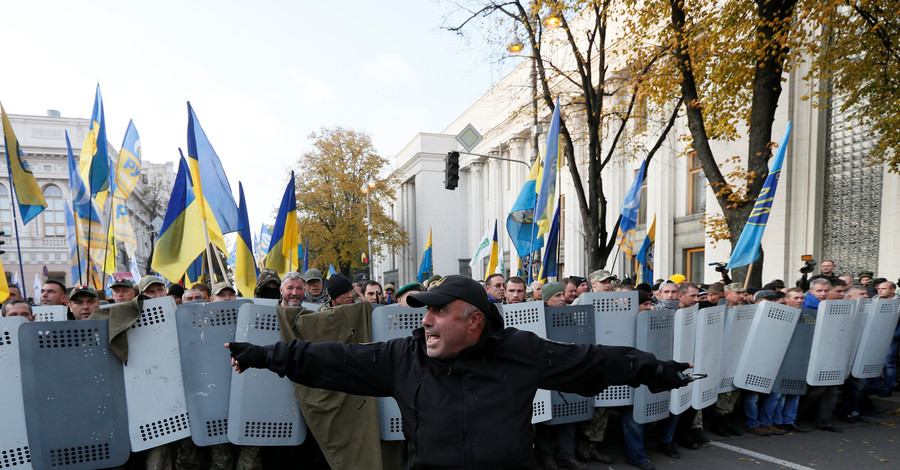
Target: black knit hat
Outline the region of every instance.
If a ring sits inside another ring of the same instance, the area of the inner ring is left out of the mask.
[[[326,289],[331,299],[334,299],[347,292],[353,288],[350,280],[345,276],[338,274],[334,274],[328,278],[327,282]]]
[[[499,329],[503,329],[503,320],[497,307],[489,298],[484,287],[476,281],[468,277],[459,275],[450,275],[432,283],[427,292],[410,294],[407,298],[407,302],[410,306],[415,307],[444,305],[458,299],[462,300],[474,306],[484,313],[489,322]]]

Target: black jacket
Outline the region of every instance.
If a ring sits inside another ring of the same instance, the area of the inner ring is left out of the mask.
[[[651,354],[627,347],[564,344],[545,340],[531,333],[509,328],[485,333],[478,343],[463,350],[458,357],[450,360],[438,360],[427,357],[423,329],[419,328],[409,337],[386,342],[365,344],[309,343],[299,340],[267,346],[268,369],[301,384],[355,394],[396,398],[403,420],[403,431],[408,443],[410,469],[447,468],[484,469],[533,468],[532,441],[532,401],[538,387],[593,396],[610,385],[654,383],[659,361]]]

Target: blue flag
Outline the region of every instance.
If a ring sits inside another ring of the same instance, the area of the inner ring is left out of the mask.
[[[653,267],[654,259],[655,237],[656,218],[655,215],[653,221],[648,231],[645,239],[637,255],[637,259],[641,266],[641,270],[638,277],[638,283],[644,282],[653,284]]]
[[[773,202],[791,130],[793,124],[789,121],[782,141],[763,186],[760,191],[743,231],[733,251],[727,268],[730,269],[747,265],[753,263],[759,256],[759,249],[761,241]]]
[[[303,257],[303,269],[302,273],[305,273],[309,268],[309,257],[308,253],[309,247],[309,237],[307,236],[305,240],[304,250]]]
[[[559,219],[560,215],[560,207],[558,202],[553,218],[550,231],[547,240],[547,246],[544,251],[538,280],[543,283],[546,283],[547,278],[553,276],[557,276],[557,267],[558,263],[557,256],[557,250],[558,244],[560,223]]]
[[[238,209],[227,177],[225,173],[220,160],[202,128],[192,107],[188,101],[188,155],[190,159],[195,160],[198,167],[199,178],[195,177],[194,186],[198,188],[202,187],[202,196],[208,204],[217,221],[222,233],[230,233],[239,230],[239,222]]]
[[[520,258],[524,258],[534,251],[540,249],[543,245],[543,239],[539,233],[539,228],[534,222],[534,213],[538,195],[538,189],[537,184],[541,177],[541,160],[537,159],[534,163],[518,196],[507,218],[507,231]]]
[[[560,122],[560,112],[559,97],[557,97],[549,129],[547,134],[542,176],[535,208],[535,222],[539,226],[538,235],[542,235],[550,232],[553,214],[553,202],[556,198],[556,185],[560,156],[559,152]],[[532,248],[532,252],[538,248]]]
[[[329,264],[329,265],[327,278],[333,275],[338,274],[334,267],[332,263]]]
[[[645,175],[646,167],[646,161],[641,165],[631,186],[626,194],[621,211],[621,219],[618,231],[616,244],[620,245],[621,249],[629,258],[633,257],[634,235],[637,224],[640,205],[641,191]]]

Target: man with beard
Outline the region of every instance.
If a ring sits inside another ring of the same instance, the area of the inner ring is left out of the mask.
[[[303,277],[299,272],[293,271],[283,276],[280,286],[281,301],[280,306],[285,307],[296,307],[301,305],[304,300],[305,292],[305,282]]]
[[[303,278],[305,282],[305,288],[304,301],[306,302],[318,304],[323,304],[329,301],[330,299],[324,285],[324,283],[321,271],[317,269],[309,269],[304,273]]]

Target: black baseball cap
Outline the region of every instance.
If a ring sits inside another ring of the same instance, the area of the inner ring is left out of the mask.
[[[502,330],[504,322],[495,303],[491,302],[484,287],[476,281],[468,277],[460,275],[450,275],[433,282],[428,291],[419,293],[410,294],[407,298],[407,302],[410,306],[415,307],[444,305],[458,299],[462,300],[474,306],[484,313],[489,322]]]
[[[361,284],[367,281],[369,281],[369,277],[367,273],[360,273],[355,275],[353,280],[353,284]]]

